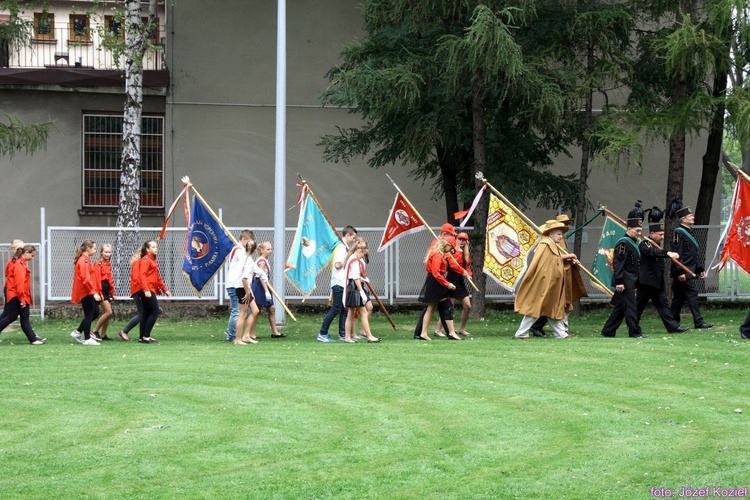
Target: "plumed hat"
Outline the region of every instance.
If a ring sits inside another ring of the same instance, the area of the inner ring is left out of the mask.
[[[666,211],[667,215],[671,218],[675,217],[681,219],[687,216],[692,214],[690,208],[683,205],[682,201],[678,199],[674,199],[670,204]]]
[[[664,224],[662,220],[665,213],[660,209],[655,206],[645,211],[648,212],[649,232],[660,232],[664,231]]]
[[[627,226],[629,228],[637,227],[641,227],[643,220],[643,216],[642,203],[639,199],[635,204],[634,208],[628,213]]]

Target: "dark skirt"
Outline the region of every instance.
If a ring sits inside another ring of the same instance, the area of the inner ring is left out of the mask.
[[[470,296],[469,291],[466,285],[466,282],[463,276],[459,274],[449,270],[447,274],[446,279],[456,287],[455,290],[449,290],[448,293],[450,298],[461,300],[465,297]]]
[[[239,302],[242,302],[246,295],[244,287],[238,287],[234,289]],[[253,300],[254,296],[253,298],[252,290],[251,289],[250,299],[248,302]]]
[[[102,300],[105,301],[112,301],[112,296],[108,280],[102,280],[101,282],[102,294]]]
[[[357,288],[354,280],[350,279],[347,284],[345,298],[344,303],[345,307],[349,308],[353,308],[364,307],[367,301],[363,301]],[[365,287],[362,288],[365,294],[369,302],[369,296]]]
[[[443,286],[430,274],[428,274],[419,296],[419,302],[426,303],[435,303],[449,297],[449,290]]]
[[[274,305],[273,298],[272,296],[271,301],[267,301],[265,295],[265,289],[263,288],[261,280],[256,278],[253,281],[251,285],[251,290],[255,298],[256,305],[259,307],[270,307]]]

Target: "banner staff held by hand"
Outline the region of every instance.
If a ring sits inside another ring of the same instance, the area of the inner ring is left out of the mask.
[[[487,180],[481,172],[476,172],[475,177],[491,189],[493,193],[497,196],[517,213],[519,217],[523,219],[525,223],[535,230],[537,233],[541,234],[540,228],[515,206]],[[609,295],[614,295],[612,291],[604,284],[576,259],[574,262],[581,270],[585,272],[596,287],[609,293]],[[566,250],[557,245],[562,252]]]
[[[192,189],[195,194],[203,203],[208,210],[214,217],[221,226],[222,228],[236,245],[239,245],[239,242],[213,211],[191,182],[188,176],[184,176],[181,180],[188,188]],[[270,292],[275,296],[286,312],[296,323],[298,321],[292,312],[288,308],[284,302],[272,286],[268,281],[267,285]]]
[[[315,201],[328,224],[341,241],[341,233],[338,231],[319,201],[310,188],[306,180],[305,181],[299,173],[298,174],[300,181],[298,184],[305,187],[307,191]],[[368,288],[372,296],[373,296],[394,330],[397,330],[395,323],[384,305],[372,286],[368,281],[364,281]]]
[[[386,175],[396,189],[401,195],[410,208],[432,235],[437,241],[438,237],[432,229],[426,222],[423,217],[419,213],[400,189],[390,176],[386,172],[385,176]],[[477,287],[469,275],[465,276],[467,280],[471,285],[475,291],[479,291]],[[450,258],[453,260],[454,264],[458,265],[458,264],[455,258],[452,254],[449,254]]]
[[[624,227],[626,226],[626,222],[616,214],[608,209],[606,206],[600,205],[600,209],[607,215]],[[676,258],[671,258],[672,261],[692,277],[695,278],[696,276],[695,274]],[[643,238],[649,242],[653,246],[658,250],[662,250],[662,247],[655,242],[650,238],[644,235],[643,234]]]

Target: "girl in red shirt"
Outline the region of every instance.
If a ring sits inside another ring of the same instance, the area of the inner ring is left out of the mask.
[[[27,338],[32,345],[39,345],[44,344],[45,339],[36,335],[31,326],[30,321],[29,305],[33,303],[33,299],[31,291],[31,272],[26,263],[36,255],[36,249],[30,244],[17,249],[12,258],[9,267],[10,271],[6,276],[6,295],[8,314],[0,322],[0,333],[20,316],[21,327]]]
[[[163,293],[169,297],[171,294],[161,278],[157,261],[158,247],[156,241],[150,240],[145,242],[141,250],[141,257],[137,264],[137,274],[134,288],[142,303],[142,312],[140,320],[139,343],[150,344],[159,342],[155,338],[151,337],[151,333],[160,313],[156,294]]]
[[[448,291],[451,301],[454,305],[458,299],[461,303],[461,324],[457,334],[465,336],[471,335],[465,331],[472,305],[469,291],[464,276],[471,276],[471,261],[469,245],[469,235],[465,232],[461,232],[456,237],[457,247],[453,255],[457,263],[461,270],[461,274],[450,265],[445,277],[449,282],[455,285],[456,289]],[[444,336],[441,332],[442,322],[438,322],[436,329],[435,334],[439,336]]]
[[[101,296],[101,300],[100,305],[103,311],[98,320],[94,329],[93,334],[94,338],[99,338],[106,341],[113,340],[107,336],[107,331],[111,317],[113,313],[111,305],[115,298],[114,289],[114,282],[110,260],[113,253],[113,248],[111,244],[104,243],[100,250],[100,259],[93,264],[96,283],[100,284]]]
[[[93,266],[91,258],[96,254],[97,244],[92,240],[83,240],[76,250],[74,258],[75,267],[74,267],[71,302],[75,304],[81,303],[84,314],[84,317],[80,324],[70,335],[78,342],[85,345],[99,345],[99,341],[91,336],[91,325],[97,311],[97,302],[101,301],[100,284],[96,282]]]
[[[419,297],[419,301],[427,304],[427,308],[424,313],[421,333],[415,332],[415,338],[425,340],[431,340],[427,333],[427,329],[433,313],[437,310],[450,340],[462,340],[454,331],[453,318],[453,307],[448,294],[457,287],[445,278],[448,268],[447,256],[454,251],[456,244],[456,239],[450,235],[441,240],[429,250],[425,258],[425,265],[427,276]]]

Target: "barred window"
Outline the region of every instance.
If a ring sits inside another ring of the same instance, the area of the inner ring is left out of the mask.
[[[123,115],[83,114],[83,207],[118,207],[119,198],[123,119]],[[142,208],[163,208],[163,165],[164,161],[163,148],[163,130],[164,116],[143,115],[142,119],[141,142],[141,185],[140,200]]]
[[[50,13],[43,12],[39,13],[34,13],[34,40],[55,40],[55,21],[54,14]]]
[[[69,17],[69,41],[74,42],[90,42],[90,35],[89,18],[87,15],[79,14],[71,14]]]

